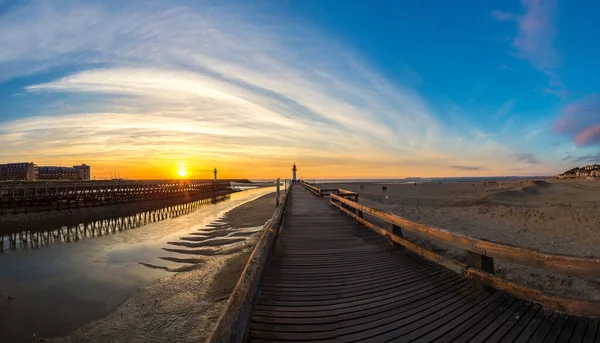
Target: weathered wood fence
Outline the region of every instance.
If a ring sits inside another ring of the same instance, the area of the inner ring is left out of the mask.
[[[550,295],[540,290],[517,284],[502,278],[494,274],[494,258],[539,268],[552,273],[589,278],[600,278],[600,257],[582,257],[545,253],[540,251],[487,241],[448,231],[444,229],[423,224],[358,203],[358,195],[349,195],[355,193],[340,189],[330,194],[330,203],[365,226],[388,238],[392,245],[404,247],[421,256],[467,277],[475,288],[482,290],[490,287],[536,302],[553,309],[574,314],[600,316],[600,303]],[[426,249],[404,238],[403,231],[408,231],[436,241],[444,243],[456,248],[466,250],[467,256],[466,264]],[[323,192],[315,186],[302,183],[303,186],[318,196],[322,196]],[[374,223],[370,218],[375,218],[388,226],[384,228]]]
[[[107,181],[74,182],[32,183],[0,185],[0,213],[10,213],[55,210],[106,205],[189,196],[225,190],[231,190],[230,182],[218,180],[159,180],[155,181]]]

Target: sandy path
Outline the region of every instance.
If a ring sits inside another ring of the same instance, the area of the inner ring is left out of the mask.
[[[600,256],[600,182],[577,180],[547,180],[542,182],[520,181],[489,183],[435,183],[411,185],[394,184],[386,185],[387,192],[382,192],[382,185],[365,185],[362,190],[359,184],[338,184],[337,187],[358,191],[361,203],[384,210],[421,223],[432,225],[478,238],[554,253],[582,256]],[[497,260],[495,262],[497,273],[507,278],[559,295],[589,299],[600,300],[600,280],[570,277],[545,273],[539,270]],[[409,239],[463,261],[465,257],[464,251],[457,250],[436,242],[431,242],[417,235],[407,235]]]
[[[205,340],[221,312],[243,269],[261,230],[253,230],[254,234],[230,255],[213,255],[205,259],[202,268],[178,273],[149,287],[141,289],[137,292],[113,313],[97,321],[88,324],[65,337],[40,341],[63,342],[197,342]],[[226,213],[223,219],[212,226],[216,229],[223,227],[240,229],[262,225],[272,216],[275,208],[274,194],[268,194],[251,202],[241,205]],[[206,252],[206,248],[195,255],[192,250],[177,249],[181,252],[200,259]]]

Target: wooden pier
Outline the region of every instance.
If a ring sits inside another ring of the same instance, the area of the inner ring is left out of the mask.
[[[547,295],[541,291],[514,284],[494,275],[493,258],[507,259],[564,274],[598,278],[600,274],[600,259],[546,254],[536,251],[479,240],[420,224],[359,204],[356,193],[332,190],[329,199],[323,197],[323,192],[312,185],[294,185],[281,204],[257,245],[208,342],[519,342],[600,342],[600,303]],[[467,250],[468,262],[464,264],[418,246],[402,237],[403,229]]]
[[[231,198],[229,194],[225,194],[176,205],[150,210],[138,212],[130,215],[111,217],[103,219],[86,221],[75,225],[66,225],[56,228],[49,228],[45,227],[37,230],[30,229],[4,234],[0,233],[0,253],[7,251],[22,249],[38,249],[61,243],[69,243],[76,242],[84,238],[91,238],[104,236],[143,226],[149,224],[176,217],[190,213],[207,204],[214,204]]]
[[[226,190],[231,190],[230,181],[224,180],[155,180],[151,181],[114,181],[62,182],[32,182],[20,184],[16,183],[0,184],[0,214],[7,213],[45,211],[97,206],[189,196]]]

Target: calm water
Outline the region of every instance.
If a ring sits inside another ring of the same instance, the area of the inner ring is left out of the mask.
[[[20,249],[0,254],[0,342],[27,342],[33,340],[33,335],[48,337],[65,335],[88,322],[112,312],[140,287],[148,286],[159,279],[173,274],[165,269],[176,270],[183,264],[175,260],[178,254],[163,250],[173,241],[205,227],[220,218],[223,213],[241,204],[255,199],[275,190],[271,187],[244,191],[232,194],[230,198],[215,204],[206,204],[187,214],[147,224],[139,227],[97,237],[83,237],[76,242],[54,244],[38,249]]]

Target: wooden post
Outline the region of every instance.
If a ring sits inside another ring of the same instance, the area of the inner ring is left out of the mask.
[[[495,274],[494,267],[493,258],[474,252],[467,250],[467,264],[469,267],[478,269],[491,274]],[[493,289],[483,284],[479,277],[473,275],[470,279],[470,283],[472,287],[478,290],[483,291],[488,291]]]
[[[355,213],[357,217],[362,218],[364,218],[364,215],[362,211],[358,209],[355,209]]]
[[[280,199],[280,178],[277,179],[276,188],[276,209],[279,205]]]
[[[389,225],[389,230],[392,234],[397,236],[404,239],[403,234],[401,227],[398,226],[391,223]],[[398,248],[404,248],[403,246],[397,243],[392,241],[390,244],[395,247]]]

